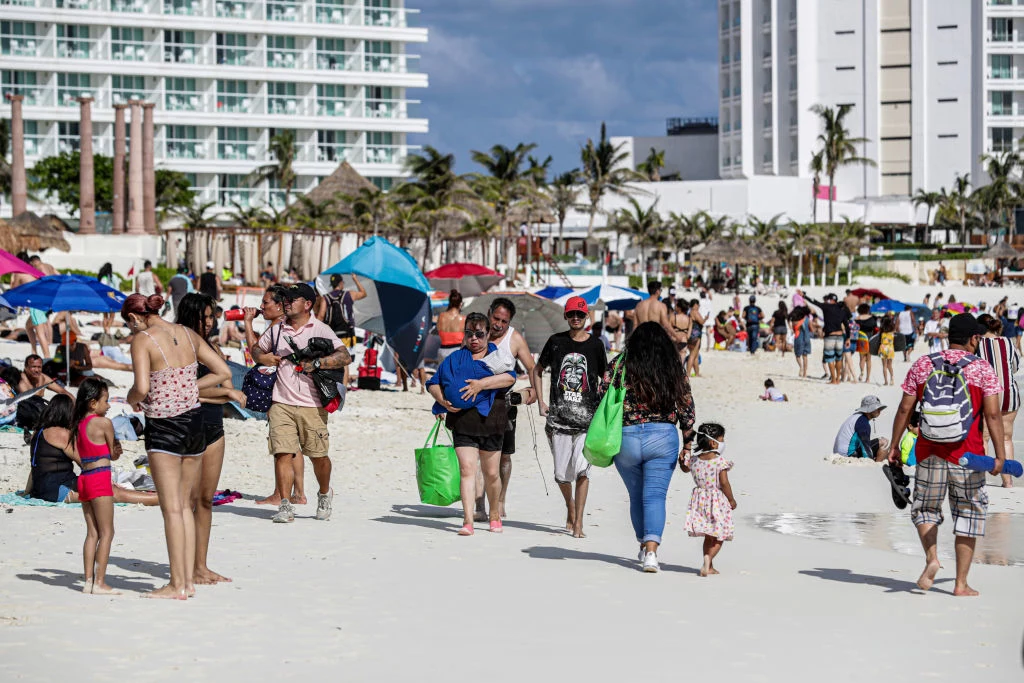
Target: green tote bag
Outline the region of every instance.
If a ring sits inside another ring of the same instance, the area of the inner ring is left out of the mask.
[[[626,391],[622,377],[625,370],[625,354],[623,353],[616,361],[611,374],[611,381],[596,411],[586,435],[583,452],[586,459],[593,465],[599,467],[609,467],[621,449],[622,435],[623,405]]]
[[[453,446],[437,445],[437,438],[443,425],[442,420],[437,420],[427,438],[424,447],[415,450],[416,476],[420,500],[425,504],[440,506],[447,506],[460,500],[460,472],[458,460]],[[445,431],[451,442],[451,436],[445,427]]]

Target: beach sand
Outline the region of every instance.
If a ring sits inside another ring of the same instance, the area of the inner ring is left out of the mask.
[[[669,516],[657,576],[639,573],[624,487],[614,469],[594,470],[583,540],[564,533],[564,504],[551,478],[551,460],[538,416],[520,418],[505,534],[489,534],[481,523],[474,538],[458,538],[459,508],[437,509],[418,504],[413,455],[431,426],[430,401],[416,392],[350,392],[344,412],[330,418],[335,513],[328,523],[313,521],[316,485],[307,461],[307,504],[291,526],[269,523],[273,511],[250,500],[271,493],[273,483],[264,422],[226,420],[227,453],[221,487],[244,492],[247,499],[216,508],[209,565],[235,582],[204,588],[189,603],[139,601],[137,593],[165,583],[168,573],[159,509],[119,506],[108,582],[126,594],[105,598],[79,594],[84,523],[79,508],[15,507],[0,513],[0,680],[275,680],[293,680],[321,675],[356,681],[525,680],[661,680],[713,676],[723,681],[982,680],[1020,680],[1024,573],[1020,533],[1024,520],[1024,490],[989,487],[992,513],[1000,513],[998,528],[978,548],[990,564],[975,564],[970,579],[980,598],[953,599],[950,523],[939,530],[945,566],[930,594],[913,590],[923,562],[907,512],[896,512],[879,465],[830,459],[835,430],[866,393],[878,394],[889,407],[876,422],[879,435],[888,436],[899,388],[798,381],[792,357],[705,352],[701,378],[692,381],[698,419],[725,423],[738,505],[736,538],[718,556],[719,577],[699,579],[700,542],[681,531],[693,481],[677,469],[668,495]],[[28,455],[19,435],[0,434],[0,492],[21,489],[28,473]],[[791,402],[771,405],[757,399],[770,376]],[[0,345],[0,356],[23,357],[28,345]],[[820,375],[820,342],[815,342],[810,374]],[[124,396],[128,374],[103,372],[119,383]],[[897,380],[909,367],[897,359]],[[128,445],[125,463],[142,445]]]

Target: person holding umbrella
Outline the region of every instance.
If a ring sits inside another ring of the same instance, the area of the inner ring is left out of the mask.
[[[134,335],[131,345],[135,381],[127,396],[127,403],[146,414],[145,445],[153,477],[159,495],[169,556],[170,580],[168,585],[148,593],[147,597],[184,600],[194,594],[193,567],[190,557],[196,542],[194,517],[190,505],[193,489],[198,486],[206,440],[199,391],[230,383],[231,371],[219,354],[191,329],[164,321],[160,315],[165,303],[163,297],[157,294],[147,297],[137,293],[126,298],[120,314]],[[202,379],[197,379],[199,362],[210,370]]]

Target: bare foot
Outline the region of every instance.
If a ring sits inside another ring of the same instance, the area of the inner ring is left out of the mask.
[[[82,592],[86,594],[92,594],[94,585],[93,579],[87,579],[84,583],[82,588]]]
[[[956,586],[954,589],[954,596],[961,597],[969,597],[978,596],[979,592],[973,589],[967,584],[963,584],[963,586]]]
[[[716,575],[720,574],[720,572],[712,566],[712,567],[709,568],[709,575]]]
[[[582,530],[582,528],[574,528],[571,535],[575,538],[582,539],[587,537]]]
[[[187,598],[191,598],[195,597],[196,593],[195,584],[188,584],[185,589],[185,594]]]
[[[161,599],[184,600],[188,599],[184,588],[176,589],[168,585],[158,589],[154,590],[150,592],[141,594],[140,597],[150,599]]]
[[[700,570],[700,577],[707,577],[711,571],[711,567],[709,558],[705,555],[704,561]]]
[[[941,567],[940,563],[936,560],[926,564],[925,568],[916,585],[923,591],[927,591],[932,587],[936,575]]]
[[[277,494],[273,494],[263,499],[258,499],[254,502],[258,505],[269,505],[277,507],[280,506],[281,500],[281,496]]]
[[[198,568],[194,570],[194,582],[197,584],[206,585],[210,585],[222,582],[231,582],[231,579],[222,576],[205,567],[203,568]]]
[[[122,593],[114,589],[104,582],[93,583],[91,593],[97,595],[119,595]]]
[[[499,501],[499,517],[504,520],[507,516],[506,508],[504,501]]]
[[[575,518],[574,512],[570,511],[567,516],[565,527],[566,531],[573,531],[575,527],[575,521],[574,516]]]
[[[299,496],[293,495],[290,499],[291,502],[296,505],[303,505],[307,504],[307,498],[303,495]]]

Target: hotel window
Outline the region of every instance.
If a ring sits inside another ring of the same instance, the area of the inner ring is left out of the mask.
[[[248,82],[240,80],[217,80],[217,111],[221,113],[250,112],[252,102],[248,95]]]
[[[365,69],[368,71],[381,72],[389,72],[396,71],[398,66],[397,61],[392,55],[392,43],[388,41],[366,41]]]
[[[227,65],[243,65],[247,64],[249,52],[247,44],[247,34],[225,33],[217,33],[216,38],[217,49],[216,52],[218,64]]]
[[[195,31],[164,30],[164,61],[190,64],[198,62],[201,46],[195,43]]]
[[[393,20],[395,16],[391,9],[391,0],[365,0],[365,15],[367,24],[373,26],[388,26],[393,25]]]
[[[346,139],[346,135],[345,131],[324,130],[319,130],[317,134],[318,136],[317,160],[337,163],[348,160],[348,148],[345,144]]]
[[[26,56],[34,56],[37,52],[37,48],[41,43],[36,40],[35,22],[3,21],[0,24],[0,52],[5,55]]]
[[[237,174],[221,174],[218,176],[219,192],[219,203],[222,205],[236,204],[240,206],[246,207],[250,205],[250,198],[252,194],[252,189],[246,186],[244,177]]]
[[[317,69],[326,70],[346,70],[349,68],[345,40],[332,38],[317,38]]]
[[[164,127],[166,139],[166,155],[170,158],[185,158],[189,159],[201,157],[201,144],[197,138],[197,126],[175,125],[169,125]]]
[[[79,122],[58,122],[58,151],[61,153],[70,153],[80,149],[80,143]]]
[[[392,144],[392,133],[388,132],[371,132],[367,134],[367,163],[395,163],[396,156],[395,149]]]
[[[89,74],[68,73],[58,73],[58,102],[59,106],[71,107],[78,106],[75,98],[85,96],[92,96],[91,83],[91,79]]]
[[[395,104],[393,100],[392,88],[388,87],[372,86],[365,86],[366,112],[366,116],[370,118],[391,118],[395,116],[396,110]]]
[[[42,142],[42,138],[38,132],[38,121],[24,121],[23,129],[24,131],[24,148],[26,156],[34,157],[40,154],[40,149]]]
[[[163,0],[163,14],[193,15],[201,14],[202,10],[202,3],[198,0]]]
[[[298,112],[298,100],[296,97],[296,84],[293,82],[268,82],[268,112],[272,114],[294,114]]]
[[[1008,152],[1013,150],[1014,137],[1012,128],[997,127],[991,129],[991,148],[993,152]]]
[[[316,0],[316,21],[319,23],[333,23],[340,24],[345,22],[346,0]]]
[[[1012,78],[1012,55],[990,55],[991,78],[996,79],[1008,79]]]
[[[0,100],[8,94],[20,94],[24,96],[24,103],[30,106],[41,105],[42,94],[37,86],[37,73],[33,71],[4,71],[0,75],[0,81],[2,81],[2,88],[0,88]]]
[[[87,59],[91,57],[89,34],[89,26],[57,24],[58,56],[62,58],[68,58]]]
[[[990,26],[991,28],[991,40],[994,42],[1011,42],[1013,37],[1013,20],[1008,18],[992,18]]]
[[[301,3],[290,0],[269,0],[267,3],[267,18],[272,21],[288,21],[293,22],[299,20],[299,8],[296,6]]]
[[[255,159],[255,146],[248,143],[248,128],[218,127],[218,159]]]
[[[146,57],[146,45],[144,35],[144,28],[111,27],[111,51],[113,59],[124,61],[144,61]]]
[[[1009,91],[994,91],[990,93],[991,109],[991,114],[995,116],[1008,116],[1013,114],[1013,93]]]
[[[132,100],[144,100],[146,96],[145,87],[145,76],[128,76],[112,75],[112,99],[114,104],[126,104]]]
[[[387,192],[391,190],[394,184],[394,178],[388,177],[369,177],[368,179],[380,190],[383,192]]]
[[[298,65],[298,52],[295,48],[295,37],[291,36],[277,36],[271,35],[267,37],[267,66],[277,68],[296,68]]]
[[[165,105],[168,110],[176,111],[201,111],[201,96],[196,90],[196,79],[192,78],[170,77],[165,77],[164,81],[165,91]]]
[[[347,116],[345,97],[346,97],[346,89],[344,85],[328,84],[317,84],[317,115],[322,116]]]

